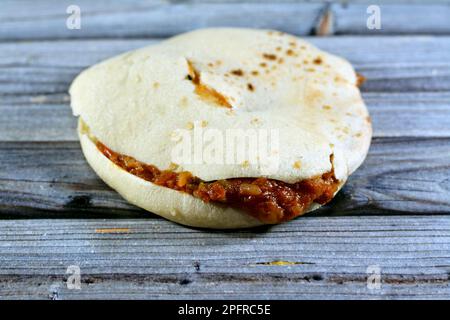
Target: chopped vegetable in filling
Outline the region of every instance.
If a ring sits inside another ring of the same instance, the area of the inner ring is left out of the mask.
[[[188,172],[176,172],[169,170],[160,170],[154,166],[142,163],[131,157],[114,152],[98,141],[97,148],[111,161],[128,172],[145,180],[161,186],[188,193],[206,202],[219,203],[243,210],[263,222],[270,224],[287,221],[305,213],[312,203],[324,204],[330,201],[337,190],[340,182],[335,178],[333,170],[315,178],[307,179],[291,184],[272,179],[262,178],[236,178],[205,182]]]

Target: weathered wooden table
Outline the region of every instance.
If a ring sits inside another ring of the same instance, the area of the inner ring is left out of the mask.
[[[321,3],[220,3],[141,1],[122,2],[76,0],[72,1],[0,2],[0,298],[75,299],[79,298],[270,299],[450,298],[450,5],[445,2],[423,5],[381,4],[382,30],[367,30],[367,5],[359,1],[328,6]],[[73,78],[83,69],[104,58],[152,43],[170,35],[200,27],[223,25],[274,28],[305,36],[317,46],[348,58],[368,80],[361,89],[373,117],[374,137],[368,158],[332,203],[318,212],[283,225],[235,232],[209,231],[187,228],[161,219],[128,204],[96,177],[83,158],[75,132],[76,119],[71,115],[67,90]],[[66,29],[66,7],[74,2],[81,8],[81,30]],[[68,289],[66,281],[73,270],[69,266],[80,267],[81,289]],[[382,287],[367,285],[367,279],[376,279],[379,269]],[[336,36],[313,38],[315,32]]]

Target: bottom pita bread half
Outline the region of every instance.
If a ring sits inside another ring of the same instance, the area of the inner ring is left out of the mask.
[[[221,28],[199,30],[175,37],[155,45],[126,53],[100,63],[82,72],[74,81],[70,90],[73,113],[80,117],[78,132],[85,157],[98,175],[129,202],[170,220],[190,226],[224,229],[250,227],[287,221],[313,210],[330,201],[366,157],[371,137],[370,119],[357,85],[357,77],[351,65],[345,60],[322,51],[301,39],[275,31]]]

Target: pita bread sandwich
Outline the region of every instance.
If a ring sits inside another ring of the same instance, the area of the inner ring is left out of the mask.
[[[224,229],[249,227],[288,221],[329,202],[363,161],[368,151],[372,132],[369,115],[358,88],[358,77],[350,63],[339,57],[323,52],[302,39],[276,31],[228,28],[198,30],[180,35],[154,45],[126,53],[97,64],[82,72],[74,81],[70,89],[72,112],[79,117],[78,133],[84,155],[99,177],[131,203],[170,220],[190,226]]]

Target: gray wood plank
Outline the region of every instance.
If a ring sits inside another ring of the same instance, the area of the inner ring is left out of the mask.
[[[74,2],[66,0],[57,3],[49,1],[10,3],[2,7],[2,12],[0,16],[0,40],[21,40],[83,38],[165,37],[197,28],[223,26],[263,28],[270,28],[301,35],[310,34],[323,6],[323,3],[260,3],[256,2],[244,3],[199,3],[183,2],[169,3],[165,1],[96,1],[80,0],[76,2],[81,11],[81,30],[71,30],[66,27],[66,21],[69,16],[65,9]]]
[[[120,217],[124,218],[141,217],[147,213],[130,205],[101,181],[89,167],[85,161],[77,142],[1,142],[0,147],[0,214],[1,218],[16,218],[20,217],[35,218],[50,217],[54,218],[73,217]],[[373,142],[369,155],[362,167],[352,175],[346,185],[329,205],[314,214],[322,216],[360,215],[425,214],[450,214],[450,138],[376,138]],[[157,216],[147,214],[153,218]]]
[[[450,56],[446,53],[450,52],[450,37],[411,37],[407,36],[391,37],[367,37],[349,36],[347,37],[321,38],[310,37],[306,39],[325,50],[342,56],[350,60],[357,70],[368,78],[367,83],[362,87],[365,92],[446,91],[450,90]],[[65,93],[72,79],[83,69],[103,59],[140,47],[157,43],[157,40],[86,40],[0,43],[0,95],[36,95],[50,93]]]
[[[348,217],[330,218],[318,217],[301,219],[269,228],[231,232],[206,231],[186,228],[163,220],[150,219],[114,220],[34,220],[0,221],[0,297],[4,299],[19,298],[63,299],[133,298],[210,299],[302,299],[306,298],[347,299],[365,299],[450,298],[449,278],[450,268],[450,218],[440,216],[391,217]],[[67,268],[71,265],[79,266],[81,273],[81,290],[67,289]],[[367,289],[368,266],[378,266],[381,272],[381,289]]]
[[[450,92],[381,93],[375,92],[364,92],[363,97],[371,114],[375,137],[450,137]],[[4,97],[0,104],[0,141],[74,141],[78,139],[76,133],[76,119],[72,114],[69,105],[69,98],[67,94],[46,94],[36,96]]]
[[[46,0],[42,1],[7,1],[3,3],[0,15],[0,40],[62,39],[71,38],[114,38],[147,37],[165,37],[197,28],[219,26],[271,28],[299,35],[307,35],[312,33],[328,2],[333,3],[331,7],[334,24],[333,30],[338,34],[366,34],[371,35],[382,34],[450,34],[450,23],[447,18],[450,12],[448,1],[435,1],[426,4],[416,1],[375,1],[381,6],[382,20],[382,30],[369,30],[366,26],[367,8],[374,1],[298,1],[271,2],[267,1],[248,1],[244,3],[236,1],[166,1],[158,0],[148,1],[140,0],[111,2],[106,0],[96,1],[78,0],[76,4],[81,8],[81,30],[70,30],[65,26],[68,15],[65,8],[74,3],[68,0],[55,2]]]
[[[346,57],[355,65],[357,71],[365,75],[368,79],[361,89],[373,117],[375,137],[407,136],[450,137],[450,131],[450,55],[450,37],[379,37],[375,38],[355,37],[340,37],[338,38],[307,38],[320,47]],[[157,40],[75,40],[23,43],[0,43],[0,141],[71,141],[75,140],[75,120],[71,116],[67,91],[72,80],[81,70],[98,61],[122,52],[157,42]],[[373,40],[378,44],[373,46]]]
[[[424,1],[420,3],[399,4],[395,1],[386,2],[370,1],[363,4],[361,3],[352,3],[348,4],[340,3],[335,3],[330,7],[335,17],[334,34],[357,34],[374,35],[385,34],[389,35],[396,34],[450,34],[450,21],[448,18],[450,15],[450,3],[439,3]],[[378,4],[380,9],[381,23],[381,30],[367,28],[367,21],[370,15],[367,11],[368,6],[374,4]]]
[[[221,3],[146,1],[110,2],[77,0],[82,10],[82,30],[66,30],[65,25],[67,2],[3,1],[0,12],[0,41],[93,38],[98,40],[85,40],[0,43],[0,218],[78,218],[73,220],[0,220],[0,299],[29,298],[58,299],[145,298],[291,299],[295,298],[366,299],[449,299],[450,251],[450,95],[450,37],[376,37],[380,34],[450,34],[449,6],[382,4],[382,31],[372,31],[365,27],[367,3],[344,5],[331,5],[337,34],[362,34],[375,36],[310,39],[322,48],[345,56],[369,79],[362,89],[373,118],[376,137],[367,160],[330,205],[315,214],[279,226],[234,232],[211,232],[179,226],[129,205],[99,180],[84,161],[74,134],[75,120],[69,113],[67,89],[74,76],[84,68],[106,57],[158,41],[153,39],[109,40],[104,38],[164,37],[199,27],[223,25],[274,28],[300,35],[311,33],[324,7],[322,0],[309,3]],[[66,285],[68,265],[81,266],[82,290],[68,290]],[[366,285],[368,266],[380,266],[382,274],[381,290],[369,290]],[[82,219],[101,217],[115,220]]]

